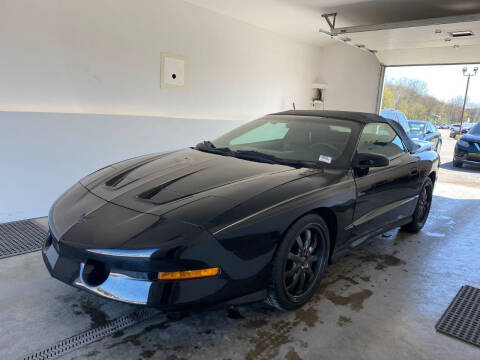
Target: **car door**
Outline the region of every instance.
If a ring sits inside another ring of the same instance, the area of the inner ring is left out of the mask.
[[[370,123],[364,127],[357,146],[357,153],[385,155],[389,160],[389,165],[384,167],[369,168],[367,172],[354,170],[354,175],[357,191],[357,199],[355,207],[353,222],[351,228],[353,237],[359,237],[378,230],[411,215],[415,206],[419,183],[418,158],[409,153],[401,139],[392,127],[386,123]]]

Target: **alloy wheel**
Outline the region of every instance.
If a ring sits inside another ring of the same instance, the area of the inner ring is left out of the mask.
[[[430,192],[430,188],[429,186],[425,186],[422,190],[419,197],[418,204],[418,209],[417,216],[419,221],[424,221],[429,211],[431,200]]]
[[[284,284],[287,295],[294,298],[305,294],[315,282],[317,276],[323,264],[325,258],[322,254],[324,247],[323,235],[321,229],[317,226],[313,224],[307,226],[300,232],[291,246],[287,256],[287,261],[285,262],[284,277]]]

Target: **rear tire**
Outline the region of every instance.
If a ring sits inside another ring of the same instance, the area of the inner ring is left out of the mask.
[[[453,167],[460,168],[463,166],[463,162],[462,161],[454,160],[453,161]]]
[[[419,194],[419,196],[415,210],[413,214],[411,222],[401,227],[402,230],[413,233],[419,232],[425,224],[428,217],[432,201],[433,185],[432,181],[428,176],[424,182]]]
[[[318,287],[325,271],[328,262],[330,247],[329,229],[323,218],[314,214],[309,214],[296,221],[286,233],[274,257],[272,265],[272,278],[266,302],[270,305],[280,310],[294,310],[299,308],[311,299]]]

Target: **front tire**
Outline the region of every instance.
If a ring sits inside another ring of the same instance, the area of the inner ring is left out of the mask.
[[[266,301],[272,306],[281,310],[293,310],[299,308],[311,299],[318,287],[327,265],[329,256],[330,246],[329,229],[323,218],[314,214],[309,214],[296,221],[286,233],[273,259],[271,283]]]
[[[420,192],[416,207],[412,217],[412,221],[401,228],[402,230],[413,233],[419,232],[425,224],[428,217],[431,205],[432,199],[433,187],[433,183],[431,179],[427,177],[424,182]]]

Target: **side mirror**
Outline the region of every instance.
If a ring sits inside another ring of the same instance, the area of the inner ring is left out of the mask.
[[[354,158],[352,164],[354,168],[365,169],[372,167],[383,167],[389,165],[389,159],[382,155],[377,154],[373,154],[357,153]]]

